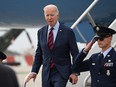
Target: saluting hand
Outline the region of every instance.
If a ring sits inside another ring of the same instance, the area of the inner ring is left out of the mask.
[[[95,43],[93,39],[87,44],[87,45],[84,50],[85,52],[89,52],[89,51],[93,45]]]

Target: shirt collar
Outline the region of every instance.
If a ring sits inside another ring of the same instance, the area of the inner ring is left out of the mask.
[[[105,51],[100,53],[103,53],[104,57],[105,58],[108,53],[109,53],[112,48],[112,47],[109,48]]]
[[[60,24],[57,20],[57,22],[53,28],[55,29],[53,30],[59,29]],[[49,30],[52,28],[49,24],[48,29]]]

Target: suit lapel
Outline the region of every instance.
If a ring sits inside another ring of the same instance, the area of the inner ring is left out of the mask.
[[[114,52],[114,51],[113,47],[109,53],[108,53],[104,59],[103,64],[107,62],[109,61],[107,60],[112,60],[112,56]]]
[[[48,26],[46,26],[43,32],[45,33],[43,33],[44,35],[43,34],[44,41],[46,45],[45,45],[47,49],[49,49],[50,50],[48,46],[47,36],[48,30]]]
[[[46,34],[42,36],[45,36],[45,43],[47,43],[47,34],[48,30],[46,26],[45,33],[43,34]]]
[[[110,61],[112,61],[112,56],[114,52],[114,51],[113,47],[111,50],[106,56],[103,60],[101,65],[100,68],[101,69],[106,66],[104,65]]]
[[[61,25],[58,30],[54,44],[53,48],[54,50],[55,46],[59,43],[59,41],[62,36],[62,31],[63,31],[61,27]]]

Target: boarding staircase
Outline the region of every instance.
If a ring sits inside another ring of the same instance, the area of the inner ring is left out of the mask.
[[[91,9],[96,5],[99,0],[94,0],[90,5],[83,13],[76,21],[71,27],[72,29],[76,28],[81,37],[84,41],[86,41],[82,34],[80,32],[77,26],[82,19],[86,16],[87,16],[87,17],[90,22],[92,26],[93,27],[97,26],[96,25],[93,19],[92,18],[92,17],[89,12],[90,12]],[[91,87],[91,77],[89,72],[88,75],[87,74],[83,82],[83,87]],[[100,49],[97,44],[97,41],[93,46],[91,50],[90,49],[89,53],[86,58],[89,58],[91,54],[93,54],[95,52],[99,52],[100,50]],[[116,19],[111,23],[112,24],[108,27],[113,29],[116,30]],[[116,51],[116,34],[113,38],[112,45],[115,49]]]

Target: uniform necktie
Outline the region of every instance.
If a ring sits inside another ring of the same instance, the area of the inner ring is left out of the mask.
[[[99,61],[100,65],[104,57],[102,52],[99,56]]]
[[[50,49],[50,51],[52,51],[54,43],[53,28],[51,28],[49,33],[48,40],[48,46]],[[50,64],[50,68],[54,68],[55,66],[55,65],[52,58],[51,57]]]

